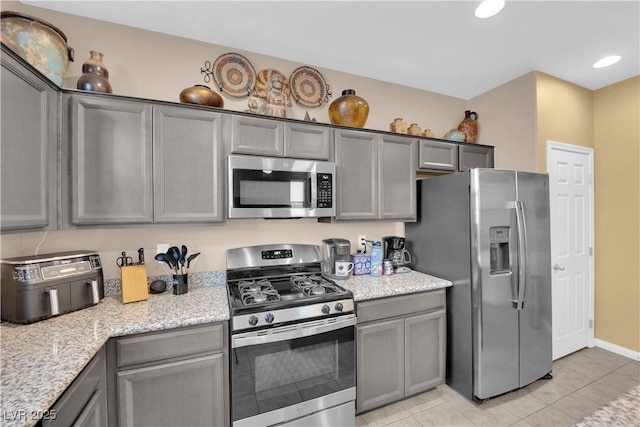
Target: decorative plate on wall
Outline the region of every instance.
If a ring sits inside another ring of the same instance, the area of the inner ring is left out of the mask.
[[[293,71],[289,80],[292,94],[297,103],[310,107],[316,107],[327,102],[331,96],[331,92],[329,90],[329,86],[320,72],[313,68],[306,66],[302,66]]]
[[[255,86],[256,80],[256,73],[254,68],[248,59],[241,55],[236,53],[226,53],[218,57],[213,65],[213,77],[220,90],[234,97],[242,97],[249,96]]]

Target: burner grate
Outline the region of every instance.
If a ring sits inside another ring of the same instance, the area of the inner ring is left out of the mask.
[[[308,276],[300,276],[292,277],[291,281],[296,288],[306,296],[316,296],[328,294],[338,293],[342,290],[337,286],[330,282],[320,276],[314,275]]]
[[[266,302],[273,302],[282,300],[279,293],[267,279],[260,280],[242,280],[237,284],[243,305],[249,305],[258,304]]]

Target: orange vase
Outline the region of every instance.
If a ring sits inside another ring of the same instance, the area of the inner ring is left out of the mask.
[[[342,92],[342,96],[333,101],[329,107],[329,116],[332,124],[342,125],[346,126],[362,128],[365,124],[369,113],[369,105],[366,100],[356,95],[355,90],[347,89]]]
[[[460,123],[457,129],[465,134],[465,142],[473,143],[477,142],[478,127],[478,123],[477,121],[478,117],[477,113],[466,109],[465,113],[465,117]]]

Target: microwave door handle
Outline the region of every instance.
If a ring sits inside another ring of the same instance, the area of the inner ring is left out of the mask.
[[[309,190],[311,196],[310,203],[310,208],[314,208],[313,209],[317,208],[317,174],[313,172],[311,172],[308,180]]]

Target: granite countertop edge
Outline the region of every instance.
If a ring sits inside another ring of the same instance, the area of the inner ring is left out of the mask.
[[[415,293],[434,291],[447,288],[454,285],[451,281],[416,271],[412,270],[405,273],[377,277],[368,275],[356,276],[352,276],[347,280],[338,281],[338,284],[352,291],[355,303],[363,301]]]
[[[7,427],[27,427],[35,425],[50,408],[110,338],[229,320],[230,314],[226,287],[223,282],[202,280],[183,295],[173,295],[170,289],[161,294],[150,294],[148,300],[123,304],[119,293],[105,289],[106,296],[99,304],[53,318],[25,325],[4,322],[0,323],[0,380],[2,391],[2,399],[0,403],[0,425]]]
[[[29,427],[34,425],[51,407],[95,355],[110,338],[230,320],[230,314],[225,278],[218,272],[202,274],[187,294],[176,296],[169,290],[162,294],[149,296],[149,300],[123,304],[118,290],[119,282],[113,280],[105,281],[105,298],[97,305],[57,317],[27,325],[20,325],[3,322],[0,326],[0,382],[2,386],[2,399],[0,403],[1,425],[8,427]],[[452,286],[452,282],[414,271],[408,273],[377,277],[371,276],[352,276],[348,279],[336,282],[352,291],[355,302],[407,294],[437,290]]]

